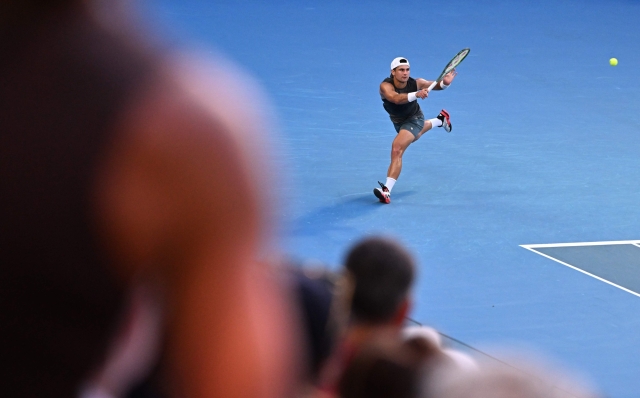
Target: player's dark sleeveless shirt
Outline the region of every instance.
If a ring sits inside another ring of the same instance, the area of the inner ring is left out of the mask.
[[[112,275],[108,258],[96,236],[91,196],[97,165],[113,136],[113,125],[134,92],[147,82],[152,70],[150,61],[123,40],[109,33],[80,12],[67,10],[44,16],[31,16],[37,21],[27,26],[20,22],[0,27],[0,220],[0,390],[2,394],[17,397],[71,397],[77,395],[78,384],[99,361],[122,309],[125,290]]]
[[[403,104],[395,104],[387,100],[381,95],[384,109],[389,113],[392,122],[397,123],[401,123],[413,117],[422,116],[421,110],[417,101],[410,102]],[[405,87],[401,89],[395,87],[393,77],[388,77],[382,81],[392,84],[397,93],[409,93],[418,91],[416,80],[410,77]]]

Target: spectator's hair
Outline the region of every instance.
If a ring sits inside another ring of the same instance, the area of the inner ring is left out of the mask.
[[[414,279],[415,269],[413,258],[403,246],[392,239],[381,237],[368,237],[354,245],[347,255],[345,266],[353,280],[354,285],[351,306],[351,317],[355,322],[370,323],[384,323],[392,320],[406,299]]]
[[[419,344],[399,341],[394,335],[383,335],[365,344],[355,355],[345,370],[339,382],[339,396],[343,398],[416,398],[420,396],[427,363],[436,355],[436,350],[427,349]]]

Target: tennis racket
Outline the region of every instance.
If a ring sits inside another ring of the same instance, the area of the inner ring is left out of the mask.
[[[452,60],[448,63],[436,81],[435,81],[426,89],[430,92],[434,88],[436,84],[440,83],[446,74],[450,72],[460,64],[470,52],[470,48],[465,48],[455,55]]]

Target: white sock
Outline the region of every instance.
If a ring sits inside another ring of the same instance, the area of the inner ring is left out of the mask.
[[[428,120],[432,123],[432,127],[440,127],[444,124],[443,123],[440,119],[436,118],[432,118],[434,119],[430,119]]]
[[[396,182],[396,180],[390,177],[387,177],[385,186],[389,189],[389,191],[390,193],[393,187]]]

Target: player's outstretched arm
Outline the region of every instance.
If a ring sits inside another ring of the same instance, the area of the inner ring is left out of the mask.
[[[457,74],[457,73],[454,69],[443,77],[443,79],[440,84],[436,84],[432,90],[442,90],[448,87],[452,82]],[[419,89],[428,89],[435,81],[429,81],[421,78],[417,78],[416,81]]]
[[[426,80],[422,78],[420,78],[416,79],[418,89],[424,90],[428,89],[433,82],[433,81]],[[436,90],[440,90],[439,85],[435,85],[437,86],[433,89]]]
[[[412,93],[399,93],[395,92],[393,85],[386,82],[382,82],[380,88],[380,93],[384,98],[393,103],[398,104],[402,104],[414,101],[417,98],[425,99],[424,98],[428,97],[428,91],[425,89],[421,89],[418,87],[419,91]]]

